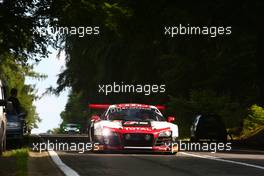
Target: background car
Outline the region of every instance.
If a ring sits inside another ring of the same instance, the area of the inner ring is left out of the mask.
[[[80,132],[81,126],[78,124],[73,123],[69,123],[63,126],[63,132],[69,134],[80,134]]]
[[[212,140],[221,141],[225,142],[227,139],[227,133],[225,125],[222,120],[220,116],[215,114],[200,114],[195,117],[190,129],[191,131],[191,139],[192,141],[207,140]]]
[[[6,104],[5,97],[6,97],[5,95],[5,91],[4,86],[2,81],[0,79],[0,156],[5,149],[6,147],[6,123],[5,108]]]
[[[23,139],[24,135],[28,134],[27,133],[27,127],[25,120],[26,114],[22,113],[17,115],[18,114],[13,114],[9,113],[11,114],[7,114],[7,139],[12,139],[19,140],[19,144]]]

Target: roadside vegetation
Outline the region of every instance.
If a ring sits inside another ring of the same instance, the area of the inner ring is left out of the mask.
[[[29,150],[26,148],[21,148],[23,149],[18,149],[4,152],[2,157],[7,159],[7,158],[16,160],[15,161],[15,166],[11,166],[14,168],[9,170],[8,171],[10,175],[21,176],[27,176],[27,165],[29,154]]]
[[[6,58],[5,60],[1,61],[0,62],[1,63],[0,68],[0,79],[5,81],[6,83],[6,87],[7,99],[10,95],[9,94],[11,89],[14,88],[18,89],[18,98],[21,104],[22,110],[22,112],[24,112],[27,114],[26,119],[26,121],[30,129],[34,128],[40,120],[37,113],[36,112],[36,108],[33,104],[34,101],[38,98],[36,95],[36,91],[34,87],[34,85],[27,85],[25,82],[26,77],[34,79],[43,79],[46,77],[45,76],[34,72],[32,66],[28,65],[23,65],[19,62],[12,60],[12,58]]]
[[[264,131],[264,108],[260,106],[254,105],[252,105],[249,109],[249,113],[247,117],[244,120],[244,127],[242,133],[242,137],[244,138],[249,137],[256,134],[261,131]]]
[[[264,72],[263,47],[264,40],[262,27],[263,23],[262,15],[257,13],[262,11],[264,2],[252,3],[248,1],[238,2],[214,2],[207,0],[203,4],[197,3],[191,7],[187,2],[157,1],[153,2],[148,0],[141,1],[129,0],[125,1],[107,0],[93,1],[87,0],[77,1],[59,0],[55,1],[45,0],[41,1],[27,0],[18,0],[16,1],[7,1],[0,11],[0,78],[10,82],[10,87],[18,87],[21,91],[19,97],[28,114],[28,121],[33,127],[39,120],[32,102],[36,97],[34,93],[34,86],[25,85],[24,80],[25,76],[29,76],[42,79],[44,77],[33,72],[29,61],[35,63],[48,56],[47,46],[52,46],[59,51],[65,50],[66,56],[66,68],[60,73],[57,81],[58,87],[48,89],[56,95],[68,87],[71,91],[65,109],[61,114],[63,121],[62,126],[67,123],[78,123],[82,125],[84,131],[92,113],[86,106],[90,103],[106,103],[133,102],[151,104],[162,104],[167,106],[166,115],[174,115],[180,128],[180,135],[188,138],[190,125],[195,113],[206,112],[215,113],[222,116],[228,129],[236,129],[244,134],[250,133],[262,126],[262,117],[259,112],[263,112],[259,108],[264,106],[264,85],[263,78]],[[164,35],[164,27],[172,27],[180,24],[194,26],[200,25],[207,26],[232,26],[232,34],[228,36],[221,36],[213,37],[197,35],[172,37]],[[111,84],[114,82],[128,84],[166,84],[166,93],[146,95],[142,94],[131,94],[123,93],[106,95],[98,93],[98,84]],[[99,27],[100,34],[80,36],[60,33],[55,37],[47,33],[40,35],[35,29],[47,29],[47,27],[78,27],[80,26]],[[254,104],[258,104],[258,109]],[[246,21],[249,25],[245,26]]]
[[[40,27],[44,27],[48,24],[43,21],[43,9],[45,9],[46,5],[44,1],[24,0],[19,0],[15,1],[5,1],[0,4],[0,79],[6,83],[6,87],[7,97],[11,88],[18,88],[18,97],[24,112],[27,113],[26,121],[30,128],[36,127],[36,125],[40,120],[36,112],[36,109],[32,102],[37,98],[34,85],[26,85],[25,82],[26,77],[41,79],[45,78],[45,76],[34,72],[32,66],[41,60],[38,58],[45,58],[48,54],[47,45],[51,40],[49,36],[40,36],[35,33],[33,29]]]

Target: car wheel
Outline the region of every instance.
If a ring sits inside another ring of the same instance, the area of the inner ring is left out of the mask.
[[[175,155],[179,152],[171,152],[170,155]]]
[[[171,151],[168,151],[163,154],[170,155],[176,155],[179,150],[178,143],[176,142],[176,138],[174,139],[172,139],[171,142]],[[177,144],[176,146],[175,143],[177,143]]]
[[[96,143],[96,139],[94,135],[94,129],[92,126],[89,131],[90,144],[91,142],[92,144],[93,145],[95,144],[93,143]],[[99,151],[94,149],[94,145],[93,147],[92,150],[92,152],[94,152],[98,153]]]
[[[91,143],[94,142],[94,128],[92,127],[90,127],[89,134],[89,138]]]
[[[175,155],[179,152],[165,152],[162,154],[167,155]]]

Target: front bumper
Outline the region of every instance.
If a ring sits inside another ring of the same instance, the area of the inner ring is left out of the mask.
[[[117,134],[109,136],[97,136],[96,138],[99,143],[98,151],[99,150],[114,150],[123,151],[127,150],[132,151],[130,150],[142,151],[163,152],[167,152],[174,153],[178,152],[178,146],[176,142],[176,140],[171,137],[159,137],[153,134],[147,133],[132,133],[118,134],[117,132]],[[129,139],[125,136],[128,134],[130,135],[131,139]]]
[[[22,129],[18,128],[14,128],[10,129],[7,129],[6,131],[6,135],[7,139],[19,139],[23,138],[23,133]]]
[[[65,129],[64,133],[69,134],[80,134],[80,131],[74,130],[68,130],[66,131]]]

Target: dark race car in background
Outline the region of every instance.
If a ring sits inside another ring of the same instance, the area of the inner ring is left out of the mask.
[[[226,142],[227,140],[227,133],[225,125],[220,116],[215,114],[200,114],[196,116],[195,117],[190,129],[191,135],[191,140],[193,141],[208,140],[212,141],[213,140],[221,142]]]
[[[146,150],[155,152],[159,152],[176,153],[178,149],[177,145],[173,145],[176,141],[178,137],[178,126],[172,123],[175,119],[172,117],[164,118],[162,114],[159,109],[165,108],[161,106],[155,106],[140,104],[117,104],[115,105],[90,105],[89,108],[105,108],[106,110],[100,117],[96,115],[91,117],[91,125],[89,130],[90,138],[91,142],[99,142],[99,150]]]

